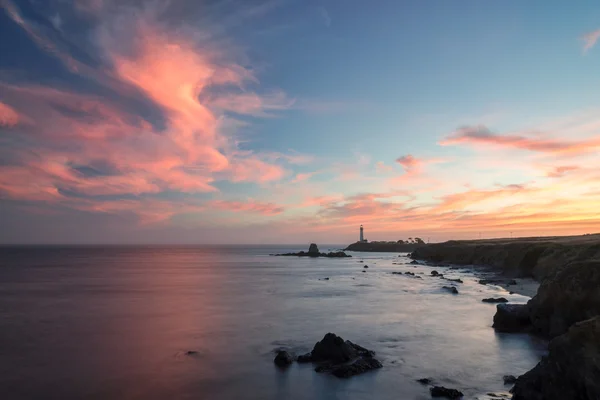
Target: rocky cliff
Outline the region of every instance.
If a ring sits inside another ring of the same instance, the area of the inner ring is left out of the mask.
[[[540,361],[537,366],[517,379],[516,383],[513,389],[513,400],[589,400],[600,399],[600,317],[596,317],[575,324],[564,334],[551,341],[549,345],[549,354]]]
[[[432,244],[415,249],[412,254],[412,258],[437,263],[446,263],[462,265],[479,265],[492,267],[512,277],[531,277],[541,282],[546,277],[554,275],[559,269],[571,262],[595,259],[600,259],[600,234],[590,235],[567,237],[550,237],[488,240],[468,241],[450,241],[442,243]]]

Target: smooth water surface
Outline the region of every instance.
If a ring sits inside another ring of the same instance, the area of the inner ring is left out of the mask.
[[[390,253],[353,253],[353,259],[316,259],[289,257],[269,257],[269,253],[302,250],[294,247],[30,247],[0,248],[0,397],[9,399],[430,399],[428,389],[414,380],[429,376],[437,383],[462,390],[468,398],[484,398],[485,393],[508,391],[501,380],[504,374],[519,375],[537,364],[545,344],[525,335],[497,334],[491,327],[495,306],[481,303],[481,298],[501,295],[520,303],[528,298],[509,294],[501,288],[479,285],[471,271],[410,265],[408,257]],[[306,352],[329,331],[375,351],[385,367],[380,370],[344,380],[314,372],[311,365],[296,365],[282,372],[273,365],[274,349],[284,347],[299,353]],[[456,285],[461,293],[455,296],[440,288],[452,283],[429,275],[433,268],[451,278],[461,277],[465,283]],[[422,273],[422,279],[391,274],[392,270]]]

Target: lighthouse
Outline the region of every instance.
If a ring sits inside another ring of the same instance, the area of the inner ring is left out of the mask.
[[[364,232],[363,225],[360,225],[360,240],[359,240],[361,243],[365,241],[364,238]]]

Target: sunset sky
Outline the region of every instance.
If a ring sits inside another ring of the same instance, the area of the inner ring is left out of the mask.
[[[358,226],[363,223],[369,240],[394,240],[417,236],[435,241],[464,238],[592,233],[600,231],[600,42],[600,5],[599,1],[359,0],[132,0],[0,0],[0,243],[348,243],[358,239]]]

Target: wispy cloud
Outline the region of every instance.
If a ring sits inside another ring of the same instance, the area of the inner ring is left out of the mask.
[[[582,36],[582,39],[584,43],[583,52],[584,50],[584,54],[593,48],[600,37],[600,29],[587,33]]]
[[[44,34],[39,26],[23,17],[11,0],[4,3],[13,20],[41,47],[66,63],[72,73],[93,76],[103,95],[72,89],[34,85],[0,83],[0,93],[7,103],[0,103],[0,126],[11,127],[25,120],[31,122],[22,128],[27,141],[12,139],[11,146],[1,148],[0,156],[11,161],[0,167],[0,190],[3,196],[17,200],[52,202],[93,211],[141,213],[140,203],[129,200],[117,205],[114,199],[107,203],[106,196],[148,196],[172,191],[181,193],[216,192],[215,182],[221,180],[262,184],[283,179],[288,174],[282,163],[305,162],[308,156],[295,153],[276,155],[238,150],[239,132],[222,130],[223,126],[236,127],[222,122],[242,116],[264,117],[289,108],[293,103],[282,90],[274,89],[260,92],[254,71],[234,61],[235,56],[209,41],[212,32],[204,32],[193,26],[181,26],[175,29],[157,17],[163,10],[149,2],[140,10],[108,1],[85,1],[78,3],[80,11],[98,16],[98,25],[93,26],[90,35],[94,40],[90,47],[98,50],[97,58],[104,62],[90,73],[90,67],[73,58],[53,36]],[[170,202],[162,202],[160,215],[169,216],[185,208],[173,201],[171,213],[166,209]],[[151,112],[142,113],[128,105],[137,102],[150,103]],[[58,29],[63,22],[56,15],[48,20]],[[234,208],[253,210],[239,203],[224,203]],[[254,210],[268,210],[255,205]]]
[[[18,124],[20,119],[18,114],[13,108],[6,104],[0,102],[0,126],[10,127]]]
[[[563,153],[578,154],[593,151],[600,146],[600,138],[597,137],[585,140],[574,141],[570,141],[544,137],[540,134],[528,136],[520,133],[516,133],[503,135],[496,134],[491,131],[485,126],[480,125],[478,126],[467,126],[458,129],[439,143],[442,145],[453,145],[460,144],[483,145],[498,147],[511,148],[546,153]]]

